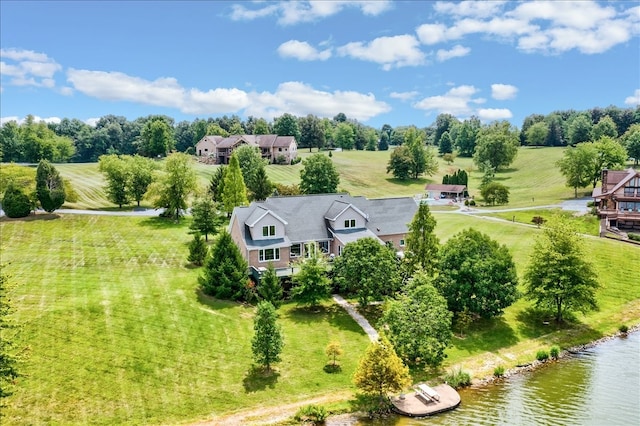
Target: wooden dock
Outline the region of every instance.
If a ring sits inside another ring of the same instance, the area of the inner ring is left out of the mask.
[[[411,417],[423,417],[430,416],[454,409],[459,405],[461,401],[460,396],[456,390],[447,384],[442,384],[432,388],[439,394],[439,400],[430,400],[415,392],[397,397],[391,398],[395,411],[399,414]]]

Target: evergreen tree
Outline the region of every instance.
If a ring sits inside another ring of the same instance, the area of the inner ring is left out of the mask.
[[[224,185],[224,181],[227,169],[227,166],[223,165],[219,165],[216,169],[210,180],[209,191],[214,202],[221,203],[223,202]]]
[[[14,381],[20,374],[18,370],[18,360],[14,352],[14,343],[11,338],[9,331],[15,328],[14,324],[10,322],[9,317],[12,313],[14,309],[9,294],[9,287],[10,285],[9,278],[3,271],[3,265],[0,265],[0,421],[2,418],[3,409],[5,406],[4,399],[12,395],[11,389]]]
[[[204,293],[220,299],[239,300],[243,298],[245,291],[245,286],[248,278],[247,273],[248,264],[241,254],[237,246],[233,241],[230,234],[224,229],[212,247],[205,263],[205,268],[202,275],[199,279],[200,285]]]
[[[421,202],[413,219],[408,228],[408,233],[406,237],[406,262],[408,266],[408,271],[407,276],[411,276],[416,269],[421,269],[431,276],[435,274],[438,263],[439,241],[434,232],[436,221],[431,213],[428,204]]]
[[[266,301],[270,302],[275,308],[279,308],[282,302],[283,296],[283,289],[272,262],[269,262],[266,270],[262,276],[257,288],[258,294]]]
[[[199,233],[195,233],[193,240],[189,244],[189,252],[188,261],[197,266],[202,266],[206,258],[208,251],[208,247],[205,241]]]
[[[2,202],[2,208],[7,216],[11,218],[20,218],[29,216],[32,205],[31,201],[27,195],[16,185],[11,181],[10,181],[5,191]]]
[[[378,150],[381,151],[385,151],[389,149],[389,141],[390,137],[388,133],[384,132],[380,134],[380,139],[378,143]]]
[[[452,153],[452,142],[451,137],[448,131],[443,133],[440,139],[439,150],[439,152],[441,155],[449,153]]]
[[[256,171],[252,185],[250,189],[253,200],[259,201],[263,201],[273,193],[273,185],[269,179],[268,179],[264,165],[261,165]]]
[[[58,171],[46,160],[41,160],[37,168],[36,175],[36,191],[38,200],[41,206],[45,211],[50,213],[61,207],[65,201],[65,190],[63,181]]]
[[[267,301],[262,301],[257,306],[257,311],[254,320],[254,336],[252,340],[252,351],[254,356],[254,360],[270,372],[272,364],[281,360],[280,356],[283,346],[283,341],[281,332],[281,328],[277,325],[277,313],[273,305]]]
[[[222,196],[224,205],[224,208],[228,215],[232,214],[234,207],[241,206],[248,204],[247,191],[237,157],[232,154],[228,168],[225,174],[224,183],[224,191]]]

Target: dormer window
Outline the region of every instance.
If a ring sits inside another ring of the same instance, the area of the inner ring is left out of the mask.
[[[263,226],[262,229],[262,235],[265,237],[275,236],[276,234],[276,229],[275,225],[270,225],[268,226]]]
[[[355,219],[351,219],[349,220],[345,220],[344,223],[344,227],[347,228],[355,228],[356,226],[356,221]]]

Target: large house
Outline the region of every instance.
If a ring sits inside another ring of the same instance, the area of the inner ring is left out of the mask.
[[[597,213],[601,221],[600,230],[601,237],[608,232],[630,232],[628,231],[640,232],[640,172],[630,168],[622,171],[608,170],[602,170],[602,186],[594,188],[592,195],[595,201]]]
[[[290,164],[297,156],[297,144],[294,136],[281,136],[271,134],[267,135],[234,135],[227,137],[207,135],[202,138],[196,145],[195,151],[198,156],[203,157],[213,157],[216,164],[228,164],[233,151],[238,147],[244,145],[254,146],[259,148],[263,158],[267,159],[271,163],[279,163]]]
[[[399,252],[403,252],[408,226],[417,210],[417,205],[413,198],[368,199],[360,196],[354,197],[347,194],[323,194],[316,195],[281,197],[273,197],[261,202],[253,202],[248,206],[235,208],[230,219],[229,232],[249,265],[252,275],[258,277],[271,261],[280,276],[291,275],[293,262],[305,255],[305,244],[312,243],[323,253],[329,257],[340,256],[346,244],[364,237],[371,237],[383,244],[391,244]]]

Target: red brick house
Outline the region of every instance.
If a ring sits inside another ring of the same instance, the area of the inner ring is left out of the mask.
[[[602,236],[609,232],[619,233],[632,231],[640,233],[640,172],[631,168],[622,171],[608,170],[602,170],[602,186],[594,188],[592,195],[595,201],[597,213],[601,221],[600,234]]]

